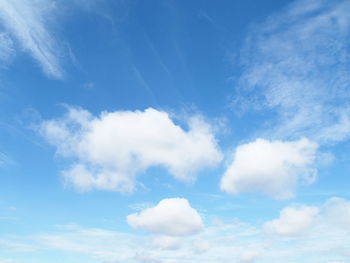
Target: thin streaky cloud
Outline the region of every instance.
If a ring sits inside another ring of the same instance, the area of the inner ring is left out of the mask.
[[[169,77],[171,77],[171,73],[167,66],[166,65],[161,55],[156,47],[154,43],[149,36],[146,35],[146,39],[147,43],[154,54],[155,58],[156,56],[157,61],[162,69],[166,72]]]
[[[49,0],[36,0],[32,1],[26,0],[18,0],[14,1],[6,0],[0,0],[0,18],[2,23],[8,32],[20,45],[26,52],[30,53],[33,58],[39,63],[43,71],[49,76],[55,78],[62,78],[64,74],[61,66],[59,49],[55,39],[48,26],[49,22],[47,18],[51,16],[55,7],[53,2]]]
[[[7,33],[3,32],[1,32],[0,35],[0,60],[3,62],[5,62],[4,65],[0,65],[6,67],[6,63],[16,54],[14,47],[13,41],[12,40]]]
[[[282,138],[297,138],[303,136],[311,137],[321,143],[331,143],[348,139],[350,132],[350,108],[349,99],[350,71],[348,67],[350,60],[349,46],[350,10],[350,2],[345,0],[341,1],[299,0],[280,12],[270,17],[263,23],[252,27],[248,35],[241,55],[243,72],[237,84],[236,107],[243,106],[245,110],[268,109],[277,112],[279,117],[274,122],[273,131],[269,130],[266,133],[273,137]]]
[[[137,80],[140,84],[146,91],[149,95],[153,104],[153,105],[158,106],[159,104],[155,95],[155,94],[150,86],[143,76],[139,69],[134,65],[132,68],[132,70]]]
[[[16,163],[9,157],[9,156],[4,153],[1,153],[0,151],[0,167],[2,167]]]

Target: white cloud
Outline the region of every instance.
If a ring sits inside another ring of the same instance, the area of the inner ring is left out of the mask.
[[[235,151],[233,162],[230,164],[221,180],[220,186],[222,190],[232,194],[237,194],[243,192],[260,192],[278,199],[285,199],[293,197],[294,193],[294,189],[298,182],[301,180],[307,183],[311,183],[315,180],[316,170],[312,167],[314,162],[317,148],[318,145],[306,139],[301,139],[297,141],[270,141],[262,139],[257,139],[256,141],[246,144],[238,146]]]
[[[162,261],[153,255],[149,253],[143,252],[144,253],[137,254],[135,257],[135,259],[138,261],[136,262],[149,263],[161,263]]]
[[[172,250],[179,249],[181,245],[181,240],[179,237],[169,236],[157,236],[159,237],[155,237],[152,242],[154,246],[158,248]]]
[[[349,101],[350,71],[349,67],[350,55],[348,47],[350,43],[350,2],[346,0],[333,1],[319,0],[297,0],[280,12],[271,16],[264,22],[252,28],[246,40],[242,55],[242,61],[244,70],[238,84],[238,102],[247,109],[256,108],[271,109],[279,113],[278,123],[266,132],[278,138],[295,138],[306,136],[323,143],[335,142],[348,138],[350,134],[350,108]]]
[[[127,219],[128,224],[135,228],[141,228],[153,233],[156,233],[169,236],[184,236],[196,233],[203,228],[203,223],[201,218],[195,209],[192,208],[187,200],[182,198],[171,198],[162,200],[154,207],[145,209],[139,213],[135,213],[128,216]]]
[[[326,219],[327,219],[329,224],[331,224],[336,227],[339,227],[350,232],[350,201],[341,198],[337,198],[336,197],[329,199],[325,204],[324,210],[325,210]]]
[[[244,252],[240,255],[240,262],[245,263],[251,263],[255,261],[260,255],[260,252],[255,250],[248,250]]]
[[[303,234],[310,228],[316,219],[316,218],[320,210],[316,207],[308,206],[303,206],[295,207],[291,206],[283,209],[280,213],[279,218],[265,223],[264,228],[267,233],[271,234],[291,236]]]
[[[12,40],[7,33],[3,32],[1,33],[0,34],[0,60],[4,62],[8,62],[15,54],[15,52],[14,45]]]
[[[198,239],[194,241],[193,246],[193,251],[196,253],[204,253],[210,249],[210,243],[206,240],[202,239]]]
[[[348,262],[350,247],[350,238],[348,225],[337,224],[329,219],[343,216],[341,210],[344,204],[346,210],[349,201],[341,198],[332,198],[317,207],[320,211],[317,217],[304,233],[292,236],[278,235],[270,235],[260,230],[260,226],[244,223],[237,220],[231,223],[224,223],[213,225],[208,225],[195,235],[174,237],[174,241],[178,238],[181,245],[176,249],[171,250],[156,246],[154,242],[150,242],[149,237],[138,233],[124,233],[103,229],[84,228],[73,224],[62,227],[56,228],[48,233],[32,234],[28,236],[0,235],[0,254],[14,253],[18,256],[24,256],[35,259],[37,263],[46,262],[47,251],[57,252],[64,256],[71,256],[80,261],[89,260],[108,263],[121,262],[133,263],[148,262],[160,262],[164,263],[191,262],[211,263],[228,262],[278,262],[293,263]],[[296,210],[301,211],[300,207],[311,207],[306,205],[300,205]],[[338,210],[337,214],[330,211],[334,209]],[[196,246],[204,248],[196,251]]]
[[[135,176],[145,171],[151,166],[161,166],[165,168],[177,179],[183,181],[190,181],[194,180],[197,172],[206,167],[214,166],[220,161],[222,157],[210,126],[199,117],[194,117],[187,120],[189,128],[186,130],[174,123],[166,112],[156,110],[151,108],[144,111],[127,111],[103,112],[98,118],[86,111],[81,109],[69,108],[68,113],[62,118],[43,122],[40,128],[41,133],[45,136],[50,143],[57,147],[57,153],[75,160],[70,169],[63,172],[66,179],[80,190],[88,190],[92,188],[125,192],[132,192],[135,187]]]
[[[33,57],[41,66],[44,72],[51,77],[60,78],[64,75],[60,65],[60,59],[59,48],[53,35],[48,27],[50,23],[48,18],[52,16],[52,11],[54,8],[55,2],[50,0],[0,0],[0,18],[5,28],[12,37],[17,40],[17,41],[25,51],[30,53]],[[0,41],[4,44],[12,43],[12,40],[7,40],[2,37]]]
[[[339,236],[348,235],[350,228],[350,201],[339,197],[334,197],[329,199],[323,204],[318,206],[294,205],[288,206],[282,209],[280,212],[279,218],[266,222],[263,226],[264,233],[269,235],[290,236],[297,237],[306,239],[306,235],[312,239],[323,238],[324,235],[328,237],[327,243],[324,247],[336,245],[344,239]]]
[[[0,167],[2,167],[13,164],[14,162],[9,156],[5,154],[0,152]]]

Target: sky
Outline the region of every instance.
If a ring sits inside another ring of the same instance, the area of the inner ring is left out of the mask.
[[[350,30],[350,0],[219,0],[151,0],[0,0],[0,263],[194,263],[350,263]]]

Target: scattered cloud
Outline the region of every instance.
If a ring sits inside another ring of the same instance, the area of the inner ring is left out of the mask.
[[[86,82],[83,84],[83,86],[84,88],[89,89],[94,89],[95,87],[95,83],[90,81]]]
[[[244,251],[240,256],[240,262],[245,263],[251,263],[255,261],[260,255],[260,252],[255,250],[246,250],[248,251]]]
[[[235,151],[233,161],[228,167],[221,180],[220,186],[223,191],[233,194],[238,194],[242,192],[259,192],[273,197],[279,199],[287,199],[293,197],[296,185],[300,181],[307,183],[311,183],[315,181],[316,175],[316,171],[313,167],[317,149],[317,144],[306,139],[301,139],[297,141],[270,141],[262,139],[257,139],[256,141],[238,146]]]
[[[152,242],[154,246],[158,248],[172,250],[179,249],[181,245],[181,240],[179,237],[169,236],[157,236],[159,237],[155,237]]]
[[[333,197],[326,202],[324,208],[326,216],[328,222],[334,226],[337,227],[344,229],[350,232],[350,201],[341,198]]]
[[[169,198],[161,200],[155,207],[145,209],[139,213],[135,213],[128,216],[127,219],[128,224],[135,228],[141,228],[150,232],[170,236],[184,236],[196,233],[203,228],[203,223],[201,218],[197,211],[191,207],[188,201],[183,198]],[[170,240],[173,244],[173,239]]]
[[[264,225],[265,231],[270,234],[273,234],[290,236],[302,234],[306,232],[314,222],[320,210],[316,207],[304,206],[296,207],[290,206],[292,207],[287,207],[282,210],[278,219],[273,220],[268,222]]]
[[[0,32],[0,60],[5,63],[7,62],[14,56],[16,52],[15,53],[14,45],[12,40],[7,33],[2,32],[1,34]],[[3,64],[5,65],[7,64]]]
[[[194,180],[198,171],[204,168],[214,166],[221,160],[222,156],[209,124],[197,116],[187,119],[188,129],[184,129],[175,123],[166,112],[150,108],[143,111],[125,111],[103,112],[97,118],[87,111],[75,108],[69,108],[67,114],[60,119],[45,121],[40,125],[40,132],[50,143],[56,147],[59,154],[73,159],[72,167],[62,173],[67,181],[80,190],[98,189],[125,192],[132,192],[135,187],[135,176],[145,171],[151,166],[161,166],[165,168],[178,180],[189,182]]]
[[[242,60],[243,72],[238,83],[235,103],[236,107],[240,105],[246,110],[255,109],[270,109],[278,113],[277,122],[265,134],[281,139],[288,139],[306,136],[321,143],[331,143],[347,139],[350,134],[350,106],[349,102],[350,70],[348,66],[350,61],[350,53],[349,49],[350,39],[350,2],[346,0],[335,1],[317,0],[297,0],[281,11],[271,16],[263,22],[251,27],[242,52]]]
[[[337,223],[344,215],[347,219],[350,201],[340,198],[334,197],[317,206],[299,205],[290,205],[280,211],[280,215],[277,219],[267,222],[260,227],[238,221],[229,222],[206,226],[198,234],[178,237],[164,236],[155,237],[149,242],[149,236],[119,232],[104,229],[84,228],[74,224],[70,224],[65,227],[61,226],[50,233],[44,233],[28,236],[3,236],[0,240],[0,253],[12,251],[19,255],[25,253],[27,258],[34,258],[47,250],[64,252],[64,255],[83,255],[94,260],[105,262],[126,262],[130,263],[151,262],[173,263],[178,262],[199,262],[208,263],[231,262],[251,263],[256,262],[316,263],[323,262],[348,262],[350,247],[349,224]],[[268,224],[276,230],[273,234],[265,231]]]
[[[0,36],[0,47],[1,51],[6,51],[5,55],[0,55],[1,60],[8,59],[9,56],[14,53],[13,40],[20,45],[23,50],[31,54],[32,57],[39,63],[43,70],[48,76],[56,78],[63,78],[63,72],[60,60],[60,50],[55,38],[51,31],[49,18],[53,15],[53,11],[55,8],[55,2],[50,0],[19,0],[15,1],[9,0],[0,0],[0,20],[7,33],[2,33]]]
[[[203,239],[198,239],[193,242],[193,251],[196,253],[204,253],[210,249],[210,244],[207,240]]]
[[[13,164],[14,162],[9,156],[5,154],[0,152],[0,167],[4,167],[8,165]]]
[[[296,241],[299,237],[302,242],[308,238],[313,239],[328,235],[329,237],[327,244],[331,247],[338,243],[338,246],[343,239],[338,236],[348,235],[350,228],[350,201],[339,197],[332,197],[322,204],[318,206],[294,205],[287,206],[281,210],[278,218],[267,222],[263,226],[263,234],[284,237],[293,237]],[[339,239],[336,242],[335,239]]]

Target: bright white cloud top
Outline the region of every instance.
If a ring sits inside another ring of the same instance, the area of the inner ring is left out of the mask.
[[[256,141],[238,146],[235,151],[233,161],[228,167],[224,175],[221,180],[220,186],[223,191],[233,194],[238,194],[242,192],[260,192],[278,199],[287,199],[293,197],[295,188],[298,182],[302,181],[308,183],[314,182],[317,174],[313,166],[316,158],[317,144],[306,139],[302,139],[298,141],[285,142],[281,141],[270,141],[262,139],[257,139]]]
[[[56,147],[59,154],[76,159],[70,169],[63,172],[66,179],[80,190],[98,189],[131,192],[135,187],[135,176],[152,166],[161,166],[167,169],[176,179],[189,182],[195,179],[197,172],[204,168],[215,166],[220,161],[222,157],[210,125],[199,117],[193,117],[187,120],[188,130],[183,129],[172,121],[167,113],[150,108],[144,111],[131,111],[103,112],[99,117],[95,117],[84,109],[69,108],[68,112],[63,118],[43,122],[40,129],[49,142]]]
[[[193,234],[199,232],[203,227],[203,223],[201,218],[197,211],[193,208],[192,208],[187,200],[183,198],[169,198],[161,200],[155,207],[145,209],[139,213],[132,214],[127,217],[128,224],[135,228],[139,228],[144,229],[150,232],[170,236],[184,236]],[[167,244],[170,240],[166,240]],[[175,241],[171,239],[172,243]]]

